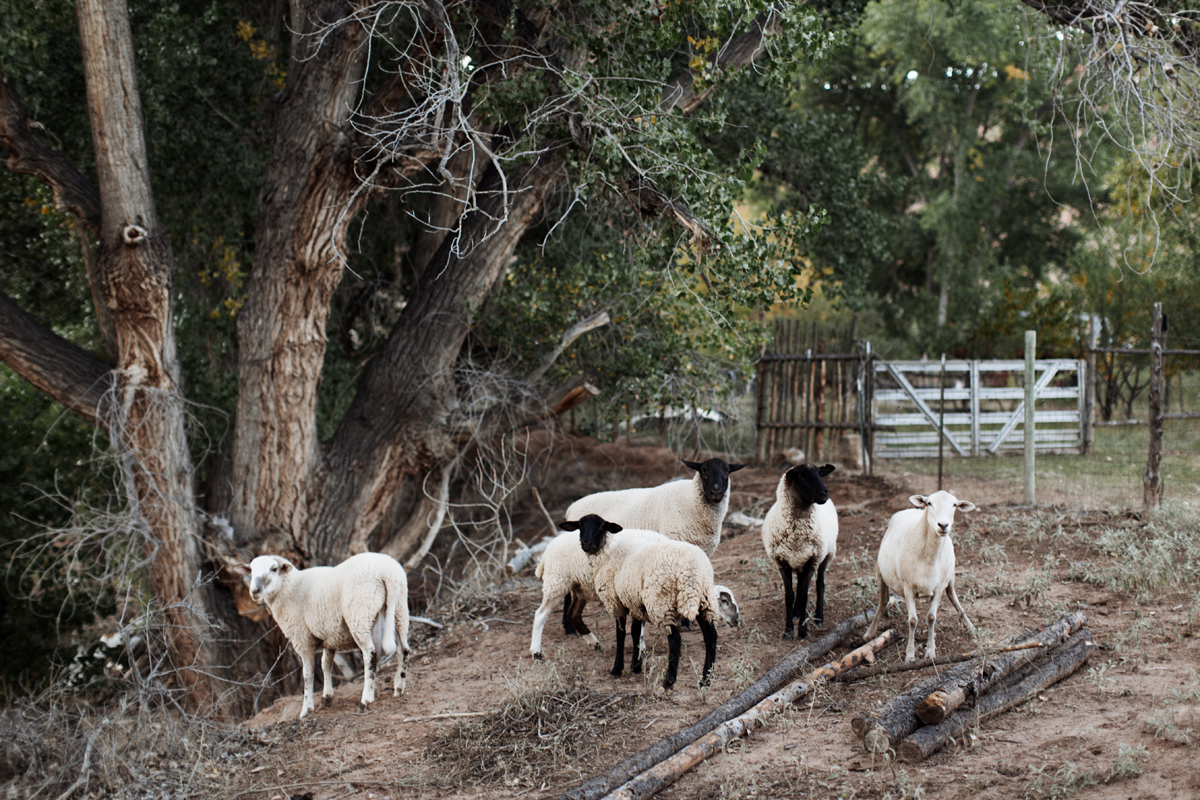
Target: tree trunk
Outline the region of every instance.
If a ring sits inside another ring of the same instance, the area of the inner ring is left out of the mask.
[[[184,428],[184,401],[173,329],[172,288],[173,254],[159,223],[151,190],[127,10],[124,1],[79,0],[77,12],[101,206],[98,295],[112,315],[117,359],[114,392],[100,403],[99,412],[122,464],[129,509],[148,549],[150,586],[162,613],[171,659],[190,708],[207,712],[224,710],[217,680],[205,667],[219,663],[205,627],[212,597],[199,587],[200,543],[191,464]]]

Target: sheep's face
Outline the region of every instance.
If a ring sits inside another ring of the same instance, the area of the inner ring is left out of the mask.
[[[579,532],[581,548],[589,555],[595,555],[603,549],[608,535],[620,532],[623,528],[619,524],[607,521],[595,514],[589,514],[576,521],[564,521],[559,523],[559,529]]]
[[[732,592],[728,587],[721,585],[715,585],[715,589],[717,593],[718,601],[717,611],[720,618],[726,622],[730,627],[737,627],[740,623],[740,614],[737,602]]]
[[[914,505],[925,510],[928,528],[941,536],[948,536],[951,531],[956,511],[968,512],[973,511],[976,507],[973,503],[966,501],[959,501],[951,493],[944,491],[939,491],[929,496],[914,495],[910,497],[910,502]]]
[[[791,468],[785,474],[785,486],[796,504],[803,506],[814,504],[822,504],[829,500],[829,491],[821,479],[836,470],[830,463],[820,467],[809,463],[805,463]]]
[[[282,587],[285,575],[294,569],[293,565],[285,559],[277,556],[261,556],[252,560],[250,564],[250,593],[253,600],[257,602],[269,602],[279,591]]]
[[[729,488],[729,476],[732,472],[742,469],[746,464],[730,464],[719,458],[712,458],[704,462],[691,462],[683,459],[684,464],[698,473],[702,490],[706,499],[712,503],[720,503],[725,497]]]

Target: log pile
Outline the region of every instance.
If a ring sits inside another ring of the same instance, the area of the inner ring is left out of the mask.
[[[854,718],[851,726],[868,751],[882,754],[892,749],[902,760],[913,762],[922,760],[971,727],[1026,700],[1033,694],[1074,673],[1087,659],[1094,646],[1084,612],[1074,612],[1049,625],[1029,631],[1002,652],[985,654],[961,663],[933,677],[876,709]]]

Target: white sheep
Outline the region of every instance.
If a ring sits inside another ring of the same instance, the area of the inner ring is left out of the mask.
[[[817,579],[815,611],[811,619],[819,627],[824,619],[825,572],[837,552],[838,516],[822,478],[833,472],[836,467],[828,464],[821,467],[806,463],[790,468],[781,478],[776,489],[776,502],[767,513],[762,526],[763,545],[769,558],[778,566],[784,585],[785,615],[784,638],[792,638],[794,620],[799,620],[798,638],[805,638],[808,632],[806,615],[810,582],[815,570]],[[793,591],[793,570],[799,572],[797,590]]]
[[[965,612],[956,593],[954,576],[955,556],[950,535],[956,509],[968,513],[977,507],[971,502],[958,500],[949,492],[939,491],[929,496],[913,495],[909,499],[916,508],[901,510],[891,517],[880,546],[877,563],[880,586],[878,609],[866,635],[867,640],[874,638],[881,620],[886,613],[889,589],[903,595],[907,606],[908,638],[905,660],[912,661],[915,657],[915,634],[917,619],[915,597],[932,596],[927,616],[928,636],[925,657],[935,658],[935,625],[938,606],[943,592],[947,593],[969,633],[974,633],[975,629]]]
[[[591,513],[580,520],[559,523],[564,530],[579,531],[580,546],[591,558],[595,593],[616,622],[616,650],[612,676],[621,676],[624,667],[625,619],[632,615],[633,654],[630,667],[632,672],[640,673],[642,668],[640,640],[643,622],[666,628],[668,635],[668,664],[662,688],[670,689],[676,681],[681,642],[679,624],[683,619],[697,622],[705,642],[705,660],[700,683],[703,687],[711,682],[717,639],[715,620],[719,613],[731,625],[738,624],[736,600],[723,603],[713,576],[711,561],[700,548],[689,543],[672,540],[654,531],[625,528]]]
[[[400,564],[385,554],[362,552],[333,567],[314,567],[301,570],[280,556],[261,556],[236,571],[249,577],[251,598],[265,604],[302,661],[304,690],[301,719],[313,710],[314,651],[322,648],[323,700],[329,706],[333,698],[332,673],[336,651],[358,648],[362,651],[365,674],[360,709],[364,710],[375,701],[375,679],[380,660],[395,654],[398,660],[393,686],[395,697],[405,690],[405,655],[409,651],[408,636],[409,622],[406,575]]]
[[[655,487],[629,489],[594,493],[576,501],[566,510],[565,519],[576,521],[588,514],[594,514],[627,528],[653,530],[674,539],[696,544],[710,557],[719,544],[722,525],[728,511],[730,490],[729,474],[743,468],[745,464],[729,464],[718,457],[700,463],[683,460],[684,464],[697,472],[691,480],[673,480]],[[566,596],[563,607],[563,626],[567,635],[588,634],[587,626],[582,622],[582,613],[590,597],[577,598],[573,593]]]
[[[573,530],[559,535],[548,544],[535,570],[536,576],[543,581],[543,597],[541,605],[535,613],[530,650],[534,658],[539,660],[543,658],[541,644],[544,627],[552,609],[564,598],[569,598],[564,609],[564,625],[570,624],[576,632],[597,650],[602,650],[599,640],[582,620],[582,610],[587,601],[598,599],[593,586],[592,565],[588,556],[581,547],[579,533]],[[720,616],[735,625],[739,614],[736,600],[728,587],[716,585]]]

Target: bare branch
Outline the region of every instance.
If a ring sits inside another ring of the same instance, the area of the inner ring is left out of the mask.
[[[541,365],[526,377],[526,381],[532,384],[540,380],[549,369],[567,348],[582,335],[610,323],[610,315],[606,312],[600,312],[577,323],[563,333],[559,344],[545,359]]]

